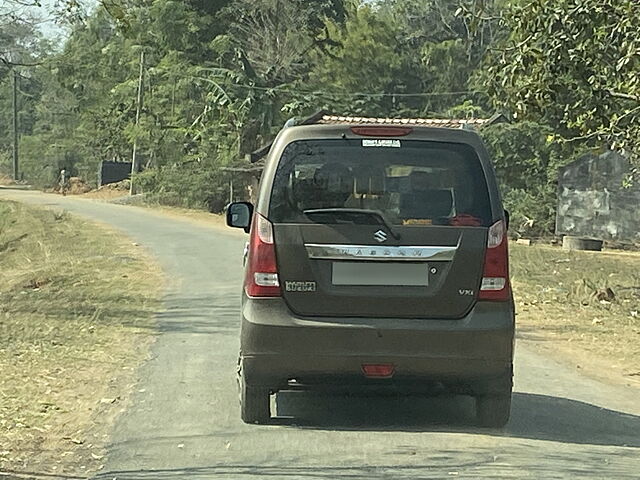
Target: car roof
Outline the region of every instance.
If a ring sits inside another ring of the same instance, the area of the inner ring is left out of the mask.
[[[281,130],[271,148],[271,153],[277,152],[283,147],[294,141],[305,140],[319,140],[347,138],[352,139],[379,138],[405,140],[419,140],[468,144],[477,149],[481,149],[483,144],[481,138],[475,131],[461,128],[445,128],[416,125],[383,124],[373,125],[366,123],[360,124],[318,124],[287,127]],[[374,129],[381,128],[410,128],[411,130],[408,134],[400,136],[378,135],[365,136],[353,133],[353,129],[360,128]]]
[[[509,119],[504,114],[496,113],[488,118],[422,118],[418,117],[406,118],[375,117],[340,115],[336,115],[324,110],[320,110],[306,118],[291,118],[285,123],[285,127],[317,125],[345,125],[350,127],[357,126],[405,126],[414,127],[418,126],[470,130],[479,130],[485,127],[499,123],[509,123]],[[264,158],[270,151],[274,141],[271,141],[248,155],[250,162],[255,163]]]

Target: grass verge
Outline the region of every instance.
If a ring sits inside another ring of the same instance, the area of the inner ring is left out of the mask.
[[[133,380],[133,369],[146,357],[154,330],[153,315],[159,307],[159,297],[162,284],[160,271],[144,253],[124,238],[111,231],[60,213],[0,200],[0,373],[0,471],[24,471],[83,476],[100,468],[104,453],[102,446],[112,420],[122,408]]]
[[[629,384],[640,382],[640,254],[632,252],[597,252],[565,251],[555,247],[511,245],[512,278],[518,314],[517,320],[520,337],[536,341],[539,346],[567,357],[579,368],[584,368],[599,376],[612,378],[617,373],[623,376]]]

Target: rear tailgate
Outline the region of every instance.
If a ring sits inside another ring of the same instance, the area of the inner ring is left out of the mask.
[[[398,228],[402,241],[382,246],[374,240],[374,233],[382,229],[376,226],[285,224],[275,224],[274,230],[280,281],[285,300],[295,314],[312,316],[354,316],[373,317],[458,318],[464,316],[473,306],[482,274],[486,228],[418,227]]]
[[[348,138],[293,141],[284,148],[275,171],[269,198],[268,218],[273,223],[279,277],[284,299],[291,309],[299,315],[428,318],[459,318],[465,315],[475,303],[482,275],[488,228],[493,222],[493,210],[484,166],[475,148],[465,143],[414,140],[410,137],[395,140]]]

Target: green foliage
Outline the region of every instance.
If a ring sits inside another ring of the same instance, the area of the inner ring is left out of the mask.
[[[51,47],[29,19],[15,20],[10,7],[18,8],[19,3],[0,6],[0,173],[12,174],[13,113],[13,80],[17,79],[18,103],[18,121],[23,133],[33,133],[36,128],[37,122],[40,96],[42,95],[44,78],[38,65],[50,52]]]
[[[494,20],[475,21],[473,15],[488,15],[494,8],[494,1],[462,0],[452,2],[441,0],[387,0],[373,4],[354,4],[343,24],[328,24],[329,47],[314,56],[310,82],[321,93],[309,96],[306,101],[336,111],[367,115],[442,116],[450,109],[470,101],[479,107],[468,114],[488,114],[488,95],[481,91],[471,91],[469,80],[480,64],[488,45],[492,42]],[[467,19],[466,12],[473,18]]]
[[[249,179],[235,175],[229,171],[216,169],[198,162],[191,163],[147,170],[137,175],[134,179],[139,188],[146,196],[146,200],[151,203],[179,207],[202,209],[217,213],[221,213],[230,200],[232,182],[234,190],[242,192],[248,184]]]
[[[509,108],[520,118],[546,122],[558,126],[558,133],[568,140],[580,139],[588,140],[597,145],[607,144],[619,150],[625,150],[637,159],[640,153],[640,37],[637,32],[640,21],[640,3],[636,0],[535,0],[526,2],[512,2],[505,12],[504,21],[511,34],[496,49],[480,82],[489,85],[496,102]]]
[[[394,92],[400,93],[406,91],[405,84],[410,76],[403,75],[403,58],[398,52],[397,35],[398,31],[397,26],[391,17],[382,16],[369,6],[360,6],[352,9],[344,26],[333,21],[327,24],[327,29],[331,44],[326,50],[326,54],[322,51],[316,51],[313,57],[314,67],[310,77],[310,82],[321,94],[311,97],[311,103],[318,102],[335,111],[374,115],[383,114],[393,108],[393,99],[375,95],[375,93]],[[354,102],[353,94],[361,94]]]
[[[100,160],[130,160],[134,142],[145,170],[134,179],[151,198],[165,203],[219,209],[228,200],[230,179],[240,186],[248,181],[226,168],[245,164],[244,156],[271,139],[289,117],[303,117],[323,107],[336,113],[387,116],[489,117],[497,108],[516,115],[516,124],[494,126],[483,133],[494,159],[507,204],[514,214],[514,226],[526,235],[552,232],[557,169],[585,147],[601,147],[603,142],[635,152],[640,142],[638,3],[634,0],[613,1],[419,0],[101,0],[101,7],[89,15],[82,12],[82,2],[61,2],[72,27],[67,43],[53,52],[34,29],[0,23],[0,45],[18,46],[40,65],[21,69],[21,140],[23,169],[28,179],[39,184],[51,183],[62,167],[93,182]],[[8,169],[10,152],[10,85],[6,68],[0,67],[0,168]],[[138,74],[144,52],[142,91],[144,103],[137,120]]]
[[[488,127],[481,132],[492,159],[504,198],[505,208],[510,211],[512,220],[512,231],[520,235],[536,236],[552,234],[554,230],[555,212],[557,201],[557,185],[558,169],[573,160],[579,152],[566,144],[556,141],[552,127],[525,121],[512,124],[501,123]]]
[[[464,94],[450,95],[449,90],[466,90],[469,73],[478,62],[469,60],[470,45],[476,42],[465,26],[466,20],[440,0],[414,0],[375,6],[353,0],[290,1],[278,0],[219,0],[214,2],[163,0],[107,0],[83,22],[73,22],[71,34],[63,49],[37,70],[43,75],[30,128],[22,126],[25,173],[40,185],[54,178],[55,170],[63,167],[92,181],[101,160],[129,160],[134,141],[147,169],[181,168],[195,162],[219,174],[224,165],[241,162],[244,156],[270,139],[290,116],[303,116],[323,107],[339,112],[373,115],[442,114],[460,104],[465,115],[482,114],[480,104]],[[145,52],[143,91],[144,102],[139,121],[135,121],[140,53]],[[425,15],[415,24],[403,17],[419,15],[425,6]],[[431,20],[436,12],[445,23]],[[476,0],[463,0],[470,9]],[[67,12],[80,18],[81,10]]]

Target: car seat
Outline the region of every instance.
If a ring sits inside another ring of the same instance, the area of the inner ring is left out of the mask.
[[[414,172],[409,176],[411,188],[411,192],[403,193],[400,197],[400,216],[405,219],[434,219],[451,216],[454,204],[453,195],[451,189],[437,188],[431,188],[433,182],[429,173],[425,172]]]

